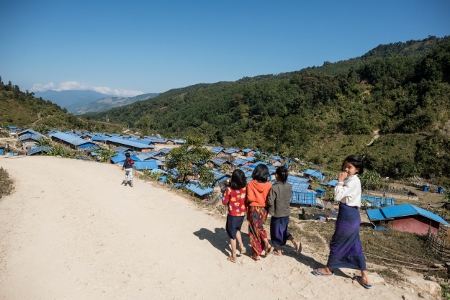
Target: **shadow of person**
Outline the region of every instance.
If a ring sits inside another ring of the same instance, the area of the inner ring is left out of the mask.
[[[283,246],[282,248],[284,257],[285,256],[291,257],[293,258],[299,262],[311,268],[311,274],[313,275],[312,271],[315,269],[324,267],[324,264],[317,261],[317,260],[310,256],[306,255],[302,253],[297,254],[294,248],[289,246]],[[341,271],[339,268],[334,268],[336,269],[333,269],[335,276],[338,276],[346,278],[354,278],[350,276]]]
[[[223,253],[227,256],[229,256],[229,253],[225,250],[230,248],[229,245],[229,238],[224,228],[215,228],[214,233],[210,230],[205,228],[201,228],[201,229],[193,233],[196,236],[201,240],[205,240],[205,239],[210,242],[210,244]]]

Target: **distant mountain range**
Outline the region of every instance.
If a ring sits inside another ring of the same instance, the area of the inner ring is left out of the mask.
[[[152,93],[144,94],[133,97],[117,97],[90,90],[67,90],[61,91],[49,90],[42,92],[35,92],[35,97],[40,97],[45,100],[48,100],[56,104],[62,108],[66,108],[70,112],[74,114],[83,114],[89,112],[99,112],[133,103],[137,101],[147,100],[155,97],[159,95],[158,93]]]

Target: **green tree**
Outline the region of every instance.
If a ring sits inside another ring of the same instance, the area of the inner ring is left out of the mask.
[[[444,196],[443,200],[449,202],[450,202],[450,190],[448,189],[447,189],[444,194]]]
[[[189,176],[199,175],[199,180],[203,185],[207,186],[211,185],[214,179],[211,169],[205,165],[207,161],[213,157],[213,153],[203,146],[203,142],[201,138],[188,137],[187,142],[183,145],[170,151],[166,159],[166,167],[169,169],[177,168],[179,175],[179,180],[183,183],[187,182]]]
[[[98,151],[99,153],[100,161],[103,162],[107,162],[111,159],[110,158],[116,155],[117,151],[113,150],[115,149],[105,148],[103,148]]]
[[[139,124],[141,128],[141,137],[143,137],[149,135],[150,126],[152,122],[151,123],[151,119],[149,116],[145,116],[140,119]]]
[[[381,177],[376,171],[372,170],[365,170],[363,174],[360,177],[362,189],[370,190],[374,190],[378,189],[382,186],[382,182]]]
[[[52,143],[50,139],[48,138],[43,137],[41,138],[36,142],[36,146],[44,146],[51,147]]]

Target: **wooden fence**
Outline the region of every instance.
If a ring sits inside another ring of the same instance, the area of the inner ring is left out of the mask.
[[[436,258],[441,261],[450,262],[450,226],[440,225],[439,230],[437,235],[432,234],[430,230],[428,232],[428,237],[427,242],[428,246]]]

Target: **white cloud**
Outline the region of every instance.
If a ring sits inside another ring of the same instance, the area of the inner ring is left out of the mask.
[[[53,90],[59,91],[68,90],[89,90],[93,89],[89,86],[85,84],[81,83],[77,81],[66,81],[68,82],[64,82],[60,83],[58,87]]]
[[[127,97],[136,96],[141,94],[145,94],[141,91],[134,90],[118,89],[113,89],[109,87],[93,87],[92,89],[95,91],[105,94],[112,95]]]
[[[101,93],[109,95],[119,96],[126,97],[130,97],[138,95],[145,93],[137,90],[115,89],[108,87],[96,87],[92,86],[76,81],[68,81],[60,83],[56,88],[54,83],[50,82],[46,84],[40,84],[38,83],[33,85],[31,91],[44,91],[52,89],[56,91],[71,90],[92,90]]]
[[[50,82],[46,84],[40,84],[38,83],[33,85],[33,86],[30,91],[34,92],[38,91],[40,92],[52,89],[54,88],[54,83],[52,82]]]

